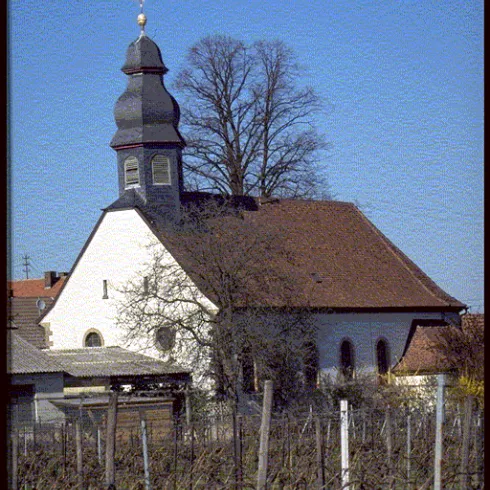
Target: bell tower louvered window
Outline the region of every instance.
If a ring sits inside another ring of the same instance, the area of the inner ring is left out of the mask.
[[[136,157],[129,157],[124,161],[125,177],[125,184],[126,188],[132,186],[139,185],[139,176],[138,161]]]
[[[152,164],[153,184],[158,185],[171,185],[170,168],[170,161],[168,157],[161,155],[156,155],[152,160]]]

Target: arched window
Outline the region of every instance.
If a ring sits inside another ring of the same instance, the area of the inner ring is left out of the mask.
[[[376,345],[376,353],[378,374],[381,376],[385,375],[388,372],[390,363],[389,354],[389,349],[387,341],[384,339],[379,339]]]
[[[102,339],[101,335],[96,332],[92,331],[85,336],[84,345],[86,347],[101,347],[102,345]]]
[[[340,369],[342,376],[346,379],[352,379],[354,374],[355,367],[354,358],[354,349],[351,341],[347,339],[342,341],[340,348]]]
[[[160,185],[171,185],[170,168],[170,161],[168,157],[161,155],[155,155],[152,159],[152,166],[153,184]]]
[[[125,181],[125,188],[129,187],[139,185],[139,177],[138,160],[135,156],[131,156],[126,159],[124,163]]]

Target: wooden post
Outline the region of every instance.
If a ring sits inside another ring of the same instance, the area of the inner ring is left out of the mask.
[[[407,485],[409,490],[412,488],[411,477],[411,416],[409,412],[407,415],[407,434],[406,438],[407,448]]]
[[[177,420],[175,420],[174,425],[174,444],[173,465],[173,489],[176,490],[177,488],[177,474],[178,452],[178,447],[177,426]]]
[[[76,451],[77,473],[78,484],[80,489],[82,489],[84,484],[83,471],[83,458],[82,437],[81,421],[78,417],[75,422],[75,433]]]
[[[388,477],[388,489],[392,490],[394,481],[393,462],[393,450],[392,427],[392,411],[390,406],[388,406],[386,412],[385,426],[386,428],[386,445]]]
[[[238,425],[238,416],[236,412],[236,406],[233,410],[232,416],[233,430],[234,462],[235,484],[235,488],[238,489],[241,487],[241,443],[239,430]]]
[[[470,442],[471,422],[473,410],[473,396],[466,396],[465,402],[462,441],[460,476],[460,486],[461,490],[467,490],[469,485],[469,452]]]
[[[186,426],[187,425],[189,427],[192,421],[192,410],[191,405],[190,390],[187,386],[184,391],[185,401]]]
[[[114,458],[115,460],[116,438],[117,414],[117,404],[118,396],[117,392],[112,392],[109,397],[109,403],[107,415],[107,424],[106,431],[107,429],[106,442],[106,464],[105,473],[106,485],[108,489],[115,489],[115,465]]]
[[[315,417],[316,448],[317,470],[317,477],[318,489],[325,489],[325,477],[324,454],[324,450],[322,428],[321,420],[319,416]]]
[[[258,467],[257,484],[257,490],[265,490],[266,488],[267,473],[269,437],[271,414],[273,387],[272,381],[266,380],[264,384],[264,394],[263,405],[262,420],[260,430],[260,442]]]
[[[145,486],[145,490],[151,490],[151,486],[149,465],[148,450],[147,435],[147,431],[146,422],[144,414],[140,411],[141,434],[142,438],[143,460],[144,464]]]
[[[482,488],[484,468],[483,467],[483,456],[482,458],[483,450],[483,420],[479,409],[476,415],[476,424],[474,433],[475,437],[475,443],[474,445],[476,454],[475,461],[475,480],[476,488]]]
[[[444,413],[443,414],[444,406],[444,398],[445,378],[445,374],[439,374],[438,377],[437,396],[436,417],[435,453],[434,462],[434,490],[441,490],[441,473],[442,451],[442,429]]]
[[[349,448],[348,441],[349,443],[348,424],[348,400],[340,400],[340,420],[341,428],[340,426],[341,440],[341,470],[342,490],[349,490]]]
[[[103,464],[103,460],[102,441],[102,430],[100,426],[101,425],[97,425],[97,452],[99,465],[102,466]]]
[[[18,490],[18,440],[19,442],[18,435],[18,430],[13,430],[11,434],[11,490]]]

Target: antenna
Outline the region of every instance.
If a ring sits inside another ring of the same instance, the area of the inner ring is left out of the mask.
[[[26,279],[29,279],[29,271],[31,267],[30,260],[30,258],[26,253],[23,258],[24,262],[24,270],[26,275]]]

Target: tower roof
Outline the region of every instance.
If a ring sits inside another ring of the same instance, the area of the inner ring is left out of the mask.
[[[180,118],[180,109],[176,101],[164,86],[163,76],[168,70],[164,64],[159,47],[142,31],[140,36],[130,44],[127,50],[125,63],[122,70],[129,78],[126,90],[119,98],[114,107],[115,120],[118,128],[110,144],[113,149],[147,143],[163,143],[184,146],[185,142],[178,130],[178,126]]]
[[[164,74],[168,72],[168,70],[163,62],[161,52],[156,43],[152,40],[143,32],[142,32],[140,36],[128,46],[126,54],[126,61],[122,69],[123,72],[129,75],[133,73],[157,73]]]

